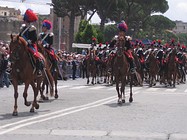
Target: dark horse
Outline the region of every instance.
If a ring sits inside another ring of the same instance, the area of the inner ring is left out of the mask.
[[[44,77],[44,73],[46,73],[50,80],[52,78],[48,69],[45,68],[47,67],[45,58],[40,53],[40,57],[44,60],[44,69],[42,73],[42,76],[37,77],[36,70],[34,65],[34,61],[31,61],[31,56],[28,49],[27,44],[27,42],[21,37],[17,35],[13,36],[12,34],[11,36],[10,49],[11,68],[12,68],[11,74],[12,82],[14,89],[14,95],[15,101],[13,113],[13,116],[17,116],[18,114],[17,108],[18,108],[17,102],[18,96],[18,82],[21,81],[25,84],[25,86],[23,94],[24,99],[24,103],[26,106],[30,106],[32,102],[28,102],[27,99],[28,94],[27,91],[29,87],[29,85],[31,85],[34,92],[34,99],[32,103],[32,108],[31,106],[30,112],[34,112],[34,109],[39,109],[39,105],[37,102],[38,91],[39,91],[42,80],[43,82]],[[53,93],[53,86],[52,86],[51,91],[51,96]],[[52,79],[51,81],[51,86],[52,84],[53,85]]]
[[[154,85],[156,85],[156,76],[158,75],[159,71],[159,66],[156,58],[154,54],[153,55],[153,51],[151,51],[147,56],[145,60],[145,63],[148,68],[149,83],[149,86],[152,87]]]
[[[119,104],[124,103],[125,103],[125,90],[126,78],[128,74],[129,68],[129,66],[126,56],[124,55],[125,43],[126,42],[124,36],[119,36],[118,39],[117,44],[117,48],[116,55],[114,59],[114,73],[116,85],[116,89],[118,94],[118,102]],[[130,84],[130,95],[129,102],[132,102],[133,101],[132,92],[132,75],[129,77],[131,77]],[[121,83],[121,87],[119,87],[120,81]]]
[[[58,96],[58,91],[57,86],[58,82],[59,70],[57,64],[55,65],[53,61],[52,62],[53,57],[52,59],[48,51],[48,50],[45,49],[42,45],[43,44],[37,44],[39,51],[40,52],[43,54],[46,59],[48,66],[52,76],[53,76],[54,83],[55,87],[55,96],[54,96],[57,100]],[[41,91],[40,89],[41,97],[44,100],[48,100],[48,91],[49,79],[46,78],[48,77],[46,77],[43,82],[42,87]],[[45,88],[45,84],[46,86],[46,98],[43,93],[43,92]]]

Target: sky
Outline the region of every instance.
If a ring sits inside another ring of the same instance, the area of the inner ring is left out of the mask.
[[[20,1],[22,0],[0,0],[0,6],[7,6],[13,8],[20,9],[22,13],[23,14],[28,7],[37,13],[44,14],[49,14],[50,10],[50,6],[45,3],[51,3],[51,0],[25,0],[25,2],[21,3]],[[172,20],[180,20],[184,22],[187,22],[187,0],[167,0],[169,5],[169,10],[163,15],[165,16]],[[92,18],[91,23],[99,23],[100,21],[99,17],[96,15]]]

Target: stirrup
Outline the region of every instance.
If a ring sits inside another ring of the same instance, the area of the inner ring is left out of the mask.
[[[133,68],[130,69],[131,74],[134,74],[135,73],[135,69]]]

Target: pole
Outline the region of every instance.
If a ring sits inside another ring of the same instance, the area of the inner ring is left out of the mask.
[[[61,48],[61,25],[62,21],[61,23],[61,17],[59,17],[59,45],[58,50],[62,49]]]

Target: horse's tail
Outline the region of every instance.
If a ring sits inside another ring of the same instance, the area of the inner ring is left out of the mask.
[[[54,80],[52,75],[51,74],[50,70],[48,69],[44,69],[44,70],[46,73],[46,77],[48,82],[50,86],[50,95],[53,96],[54,96]]]

